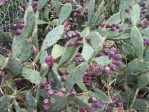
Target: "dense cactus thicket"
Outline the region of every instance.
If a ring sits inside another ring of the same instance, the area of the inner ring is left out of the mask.
[[[0,54],[0,106],[1,112],[130,112],[149,112],[149,0],[0,0],[0,41]],[[3,48],[9,49],[6,52]]]

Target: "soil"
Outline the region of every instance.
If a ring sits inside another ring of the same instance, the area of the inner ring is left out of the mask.
[[[7,40],[0,39],[0,55],[4,55],[3,56],[7,57],[9,52],[10,52],[11,48],[10,42],[6,41]]]

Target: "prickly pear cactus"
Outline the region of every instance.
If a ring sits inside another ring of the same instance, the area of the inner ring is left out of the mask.
[[[146,0],[96,0],[29,0],[25,1],[9,0],[0,0],[1,11],[0,14],[1,28],[6,32],[0,31],[0,37],[7,37],[12,43],[12,49],[7,58],[1,55],[0,56],[0,108],[1,110],[23,112],[59,112],[63,111],[74,112],[120,112],[131,111],[148,112],[149,108],[148,102],[149,98],[149,94],[148,90],[149,84],[149,32],[149,2]],[[19,14],[14,16],[12,12],[13,12]],[[20,6],[23,1],[23,4]]]

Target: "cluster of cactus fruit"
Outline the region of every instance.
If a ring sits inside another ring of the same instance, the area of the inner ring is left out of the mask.
[[[136,110],[137,111],[149,111],[149,94],[148,90],[149,84],[149,22],[148,18],[149,14],[149,4],[147,0],[121,0],[119,6],[119,10],[114,14],[106,17],[106,4],[104,0],[81,0],[31,0],[27,1],[21,1],[18,11],[22,10],[17,21],[9,22],[11,27],[3,34],[6,36],[11,36],[6,34],[7,32],[11,33],[12,51],[9,57],[0,56],[0,78],[7,81],[0,81],[3,86],[1,90],[0,107],[1,111],[34,112],[32,111],[43,112],[41,111],[48,112],[67,111],[74,112],[119,112]],[[2,10],[9,8],[9,4],[14,0],[2,0]],[[21,103],[20,97],[23,92],[22,98],[26,95],[25,102]],[[40,33],[44,33],[43,37],[40,36]],[[1,21],[7,20],[4,17]],[[44,41],[39,42],[40,38]],[[0,15],[4,13],[0,11]],[[60,44],[62,40],[64,44]],[[27,82],[27,86],[23,81]],[[5,88],[6,84],[9,87]]]

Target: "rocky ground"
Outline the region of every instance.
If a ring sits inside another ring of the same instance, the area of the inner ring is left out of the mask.
[[[9,42],[5,40],[1,39],[0,40],[0,54],[6,57],[7,57],[9,52],[11,48],[11,46]]]

